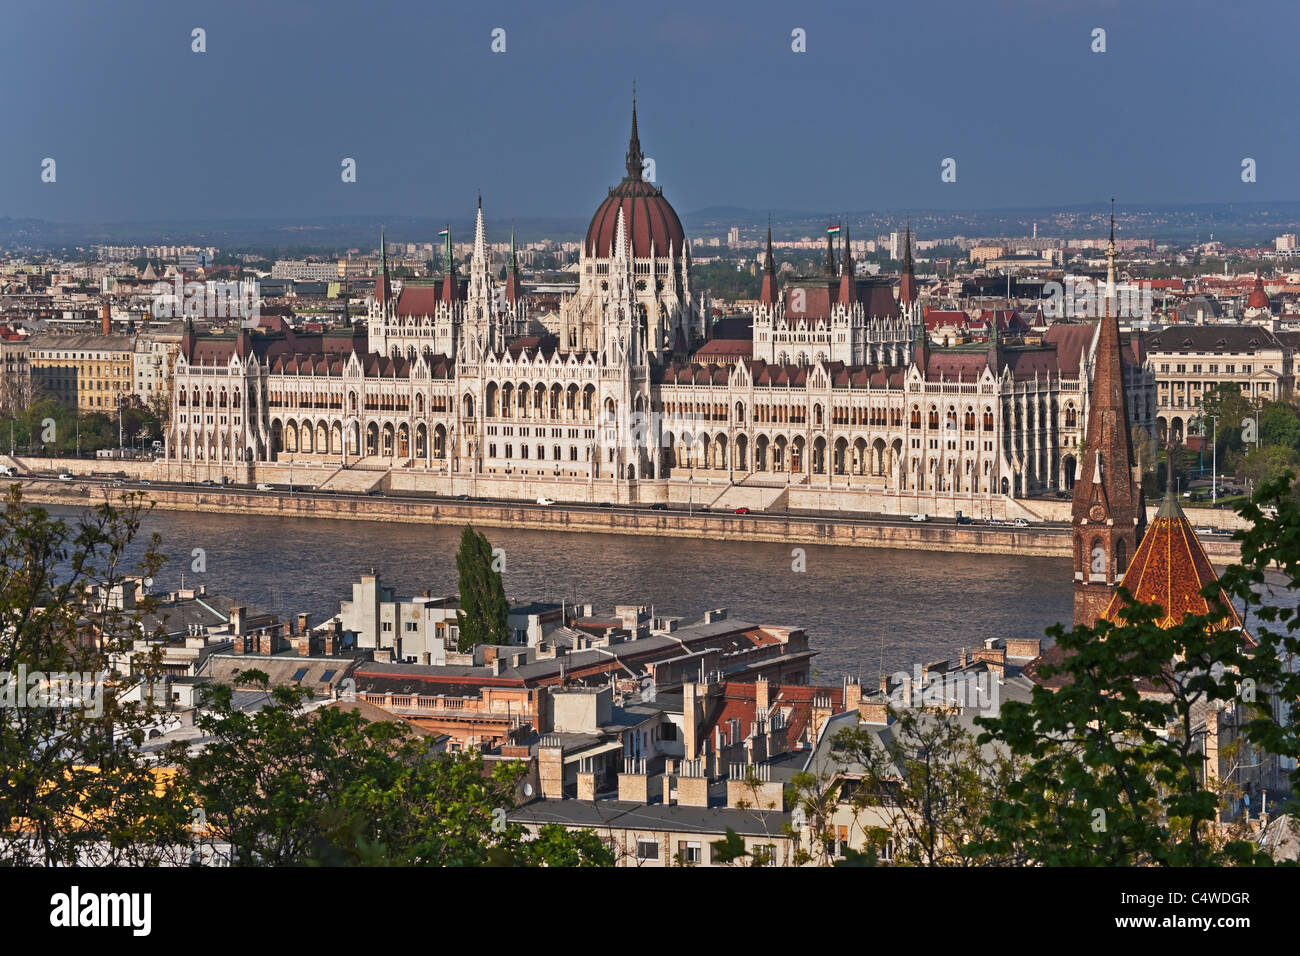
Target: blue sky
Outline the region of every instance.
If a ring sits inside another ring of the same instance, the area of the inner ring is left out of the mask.
[[[1124,203],[1266,201],[1300,199],[1300,123],[1294,76],[1300,5],[1296,0],[1141,0],[967,0],[963,2],[784,2],[527,3],[249,2],[9,0],[0,34],[5,133],[0,151],[0,215],[67,221],[398,215],[463,218],[482,189],[486,210],[498,217],[586,216],[623,173],[632,80],[637,80],[642,144],[669,199],[683,212],[721,205],[797,210],[961,209],[1098,202],[1115,195]],[[340,182],[342,158],[357,160],[357,183]],[[57,160],[57,183],[39,182],[44,157]],[[206,29],[207,53],[191,53],[192,28]],[[1257,183],[1241,182],[1242,158],[1257,160]],[[957,182],[939,181],[944,157],[957,160]],[[791,52],[794,28],[806,30],[807,53]],[[1097,27],[1106,29],[1106,53],[1089,50]],[[489,49],[497,26],[506,30],[506,53]]]

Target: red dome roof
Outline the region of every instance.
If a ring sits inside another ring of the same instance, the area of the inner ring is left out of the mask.
[[[602,257],[609,256],[616,234],[619,210],[622,210],[625,230],[632,244],[632,255],[637,258],[649,258],[652,244],[656,256],[667,256],[670,250],[681,256],[685,241],[684,231],[679,218],[658,187],[642,179],[643,158],[640,147],[634,98],[631,136],[626,161],[627,174],[619,185],[613,188],[594,214],[586,236],[585,247],[588,254]]]
[[[1248,298],[1247,307],[1254,309],[1264,309],[1266,310],[1270,308],[1270,302],[1262,283],[1262,279],[1257,272],[1254,286]]]
[[[677,214],[658,188],[645,181],[625,179],[619,186],[614,188],[593,216],[586,238],[586,248],[589,254],[603,257],[608,256],[615,238],[619,209],[623,212],[624,226],[632,244],[633,256],[637,258],[649,258],[652,244],[656,256],[668,256],[670,247],[676,255],[681,255],[685,240],[683,228]]]

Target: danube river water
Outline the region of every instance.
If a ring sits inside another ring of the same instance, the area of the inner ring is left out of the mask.
[[[505,549],[505,587],[510,598],[591,603],[601,610],[635,602],[653,605],[657,613],[697,618],[707,609],[727,606],[732,617],[756,623],[807,627],[818,656],[814,662],[818,681],[834,682],[847,672],[874,684],[882,667],[888,672],[956,654],[995,636],[1042,636],[1046,627],[1071,615],[1071,577],[1069,560],[877,549],[806,547],[803,572],[796,571],[792,548],[776,544],[487,529],[492,546]],[[308,610],[316,623],[335,614],[361,572],[373,569],[400,593],[454,594],[457,588],[455,564],[460,528],[442,526],[156,512],[145,518],[145,533],[158,532],[171,559],[156,583],[162,589],[198,585],[285,616]],[[204,571],[196,572],[194,549],[201,549]]]

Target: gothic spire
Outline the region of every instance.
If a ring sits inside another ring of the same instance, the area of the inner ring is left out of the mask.
[[[1103,614],[1141,540],[1146,527],[1145,504],[1134,462],[1118,321],[1109,305],[1109,289],[1108,305],[1098,323],[1094,365],[1086,415],[1086,439],[1073,492],[1072,521],[1074,528],[1075,564],[1074,623],[1090,624]],[[1107,255],[1113,263],[1113,238]],[[1108,284],[1113,290],[1113,264]]]
[[[916,301],[917,294],[910,228],[910,217],[907,223],[903,264],[899,290],[899,300],[902,305],[909,305]]]
[[[642,179],[642,169],[644,160],[639,139],[636,108],[635,82],[633,88],[632,123],[629,147],[626,158],[627,179],[635,181]]]
[[[833,242],[833,233],[828,221],[826,261],[825,259],[824,274],[828,277],[834,277],[836,274],[836,269]]]
[[[777,299],[778,289],[772,242],[771,227],[769,216],[766,248],[760,297],[761,304],[768,306],[774,305]]]
[[[852,260],[849,226],[844,226],[844,245],[839,296],[840,304],[850,308],[856,300],[857,290],[853,259]]]

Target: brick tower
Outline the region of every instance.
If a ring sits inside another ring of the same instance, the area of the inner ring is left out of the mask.
[[[1105,613],[1146,529],[1145,506],[1134,458],[1127,407],[1118,323],[1114,314],[1115,286],[1114,215],[1112,210],[1105,309],[1099,323],[1084,452],[1080,459],[1073,494],[1072,521],[1074,533],[1074,624],[1091,625]]]

